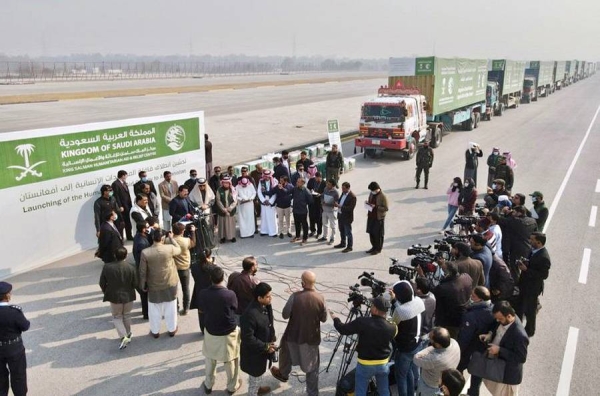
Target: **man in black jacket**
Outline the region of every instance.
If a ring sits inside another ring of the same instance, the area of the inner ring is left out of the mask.
[[[190,217],[190,219],[194,212],[194,207],[191,201],[188,196],[188,189],[185,185],[181,185],[178,189],[178,195],[174,198],[173,198],[169,204],[169,212],[172,218],[172,222],[173,224],[179,221],[183,218]]]
[[[544,227],[546,222],[549,215],[549,211],[545,204],[543,195],[540,191],[536,191],[531,194],[533,205],[531,212],[531,217],[535,219],[537,224],[537,231],[543,232]]]
[[[111,186],[116,200],[119,207],[119,214],[124,224],[127,240],[133,241],[132,226],[129,214],[133,205],[130,193],[126,180],[128,175],[125,170],[119,170],[117,176],[117,180],[114,181]],[[122,233],[122,228],[118,230]]]
[[[273,355],[276,350],[275,342],[276,338],[273,323],[273,313],[271,303],[272,297],[271,293],[272,287],[266,283],[262,282],[255,286],[253,291],[255,299],[250,304],[240,318],[241,334],[240,365],[241,370],[249,374],[248,391],[249,396],[263,395],[270,392],[271,388],[267,386],[260,386],[262,377],[266,370],[268,360],[272,359]]]
[[[357,363],[355,375],[355,395],[366,395],[368,386],[372,377],[376,377],[377,388],[384,392],[389,389],[389,369],[388,362],[392,351],[391,342],[396,335],[398,330],[396,325],[386,320],[387,313],[391,307],[390,302],[381,296],[371,299],[370,317],[360,317],[349,323],[343,324],[333,311],[330,311],[330,315],[338,332],[343,335],[358,334],[357,355]]]
[[[334,205],[338,210],[338,226],[340,233],[341,240],[339,244],[335,245],[334,248],[344,248],[341,253],[347,253],[353,251],[353,246],[352,223],[354,218],[353,213],[356,206],[356,202],[357,200],[355,194],[350,189],[350,183],[344,182],[342,185],[342,193],[338,201]]]
[[[484,346],[479,339],[479,335],[487,333],[491,326],[495,321],[492,311],[492,307],[490,303],[491,296],[489,290],[483,286],[478,286],[474,290],[471,296],[471,303],[463,317],[458,338],[461,354],[460,362],[457,369],[462,372],[467,369],[471,356],[474,351],[483,351]],[[469,396],[478,396],[482,378],[472,375],[470,388],[468,392]]]
[[[551,265],[550,257],[545,247],[546,239],[546,235],[540,232],[534,232],[530,237],[530,242],[532,249],[527,260],[518,261],[518,265],[521,272],[518,285],[520,291],[516,308],[517,313],[520,319],[526,318],[525,324],[525,329],[529,337],[534,337],[536,325],[537,303],[539,295],[542,294],[544,286],[544,280],[548,278],[549,272]]]
[[[105,263],[107,263],[115,261],[115,255],[118,248],[123,247],[123,243],[122,234],[117,230],[116,223],[118,216],[116,212],[111,212],[105,215],[104,223],[101,225],[98,242],[99,246],[96,255],[99,258]]]
[[[100,190],[101,195],[94,203],[94,220],[96,231],[96,236],[98,239],[100,232],[100,228],[105,219],[107,215],[114,211],[114,212],[118,213],[120,212],[119,207],[116,200],[113,196],[113,191],[110,185],[103,185]],[[121,228],[117,225],[117,229],[123,229]]]
[[[158,194],[155,186],[152,180],[148,179],[146,171],[141,171],[137,173],[140,179],[140,180],[133,185],[134,189],[134,195],[137,195],[143,193],[143,185],[146,184],[150,186],[150,191],[156,195]]]
[[[514,285],[514,281],[508,267],[499,255],[493,252],[492,266],[490,270],[490,277],[489,275],[491,299],[493,305],[496,303],[503,300],[508,300],[512,298]]]
[[[535,220],[526,216],[525,208],[522,206],[515,206],[512,211],[506,211],[508,216],[499,218],[498,223],[502,229],[502,233],[507,235],[509,239],[508,250],[503,247],[503,252],[508,254],[508,264],[514,279],[518,279],[519,271],[516,262],[519,258],[527,256],[531,250],[530,239],[531,234],[537,230],[537,224]]]
[[[119,336],[119,350],[125,349],[131,340],[131,313],[135,296],[135,291],[137,284],[137,277],[136,268],[125,261],[128,253],[126,248],[120,247],[116,252],[116,259],[114,262],[105,264],[100,276],[99,285],[104,295],[103,301],[109,301],[113,318],[113,322]]]
[[[419,187],[420,181],[420,176],[423,171],[425,176],[424,181],[424,189],[428,189],[429,170],[433,163],[434,158],[434,154],[433,150],[429,146],[429,142],[425,141],[422,146],[418,151],[416,157],[416,173],[415,177],[416,183],[416,189],[420,188]]]
[[[301,178],[298,179],[296,187],[292,190],[292,210],[295,226],[295,237],[290,241],[293,243],[300,240],[300,232],[302,228],[302,238],[301,243],[302,245],[307,242],[308,234],[308,222],[307,218],[308,214],[308,207],[313,201],[312,195],[305,186],[305,180]]]
[[[467,308],[472,291],[473,290],[471,277],[465,273],[459,274],[456,263],[449,261],[444,261],[441,266],[446,276],[433,291],[436,299],[435,320],[435,325],[439,327],[443,327],[447,329],[453,339],[457,339],[459,329],[462,317]]]
[[[502,383],[495,382],[485,379],[484,383],[486,387],[492,395],[507,394],[518,394],[518,389],[523,377],[523,364],[526,362],[529,339],[519,319],[517,318],[514,310],[508,302],[503,301],[495,304],[492,311],[497,323],[492,325],[492,331],[479,337],[483,342],[490,343],[486,351],[491,358],[496,357],[505,361],[505,369]]]

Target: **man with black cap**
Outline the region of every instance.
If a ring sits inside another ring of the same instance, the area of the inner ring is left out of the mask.
[[[367,231],[370,236],[370,240],[372,247],[365,253],[375,255],[381,253],[384,239],[384,223],[388,208],[387,196],[382,191],[378,183],[373,181],[367,186],[370,191],[368,199],[364,204],[368,206]]]
[[[398,332],[397,326],[386,319],[387,314],[391,307],[391,303],[382,296],[371,299],[370,316],[362,316],[349,323],[343,324],[341,320],[333,311],[329,311],[335,327],[340,334],[345,335],[358,334],[357,353],[357,362],[355,374],[355,385],[354,394],[359,395],[366,395],[368,386],[371,378],[375,377],[380,395],[389,395],[389,368],[388,363],[392,351],[391,342]]]
[[[105,220],[106,216],[113,211],[116,213],[120,213],[120,210],[116,200],[113,194],[112,187],[109,185],[103,185],[100,190],[101,195],[94,203],[94,219],[96,230],[96,237],[98,238],[100,235],[100,229]],[[117,229],[123,229],[121,228],[117,225]]]
[[[429,170],[433,163],[434,157],[433,150],[429,146],[429,142],[425,141],[422,146],[418,151],[416,155],[416,173],[415,177],[416,183],[416,189],[420,188],[419,187],[420,181],[420,176],[423,171],[425,176],[424,183],[424,189],[428,189]]]
[[[496,168],[500,161],[500,152],[498,147],[493,147],[492,153],[487,157],[488,173],[487,185],[490,189],[491,188],[494,178],[495,178]]]
[[[12,284],[5,282],[0,282],[0,382],[0,394],[7,395],[9,387],[9,375],[12,392],[16,396],[23,396],[27,394],[27,386],[26,369],[27,367],[25,349],[22,340],[21,334],[29,329],[30,323],[25,317],[20,307],[15,305],[9,305],[12,295]]]
[[[532,197],[533,206],[531,210],[531,217],[535,219],[537,224],[537,231],[543,232],[543,230],[549,214],[548,208],[545,206],[544,197],[540,191],[536,191],[529,195]]]

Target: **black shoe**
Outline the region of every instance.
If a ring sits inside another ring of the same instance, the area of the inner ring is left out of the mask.
[[[205,395],[206,393],[207,395],[212,393],[212,388],[208,389],[204,383],[202,385]]]
[[[418,189],[419,188],[419,184],[417,182],[417,186],[416,184],[415,189]]]
[[[220,238],[220,243],[223,244],[227,241],[225,240],[227,239],[223,238],[221,240]]]
[[[428,189],[427,184],[426,186],[425,184],[424,189]]]
[[[133,236],[127,236],[127,241],[133,241],[134,240]]]
[[[311,237],[315,236],[314,235],[314,231],[311,231],[308,236]]]
[[[342,253],[348,253],[353,251],[354,250],[350,247],[345,248],[343,251],[342,249]]]
[[[260,234],[262,236],[264,236],[262,237],[269,235],[267,234]]]
[[[374,250],[369,254],[374,255],[376,255],[381,253],[381,251],[379,250]]]
[[[288,232],[287,235],[287,237],[292,238],[292,234]]]
[[[236,238],[232,238],[231,241],[232,243],[236,243],[237,239],[236,241]]]
[[[283,239],[284,238],[284,234],[282,233],[280,233],[279,236],[280,239]]]
[[[376,250],[373,248],[370,249],[364,253],[370,254]]]
[[[319,242],[323,242],[328,240],[327,239],[326,237],[322,237],[318,239]]]
[[[345,248],[346,246],[347,245],[341,243],[336,245],[335,244],[334,248]]]

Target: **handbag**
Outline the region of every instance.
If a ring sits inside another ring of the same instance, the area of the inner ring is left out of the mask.
[[[472,354],[468,367],[468,370],[471,375],[503,384],[506,361],[496,357],[488,357],[487,353],[477,351]]]

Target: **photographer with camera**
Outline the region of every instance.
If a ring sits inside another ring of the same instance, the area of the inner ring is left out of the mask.
[[[388,362],[392,351],[391,342],[398,332],[397,326],[386,320],[387,314],[391,307],[391,303],[382,296],[370,299],[371,303],[370,310],[372,316],[364,316],[344,325],[333,311],[329,311],[335,327],[338,332],[343,335],[358,334],[358,343],[356,348],[358,355],[355,376],[355,388],[354,395],[359,396],[366,396],[369,383],[374,376],[376,380],[378,394],[382,396],[389,396],[389,369]]]
[[[466,311],[473,288],[471,278],[468,274],[459,272],[456,262],[448,261],[442,261],[442,268],[446,276],[441,280],[439,285],[433,290],[436,300],[435,321],[435,325],[445,327],[450,333],[455,340],[457,337],[462,316]]]
[[[414,356],[419,350],[420,345],[422,314],[425,310],[425,306],[423,300],[414,296],[413,288],[409,282],[404,280],[395,283],[389,293],[394,301],[393,306],[392,320],[398,327],[398,333],[395,338],[394,363],[394,372],[399,396],[407,396],[414,394],[415,382],[413,367],[413,360]]]
[[[254,299],[240,318],[241,336],[240,359],[240,369],[249,375],[248,390],[248,396],[264,395],[272,390],[269,386],[260,386],[263,375],[266,371],[268,361],[276,361],[275,354],[278,348],[275,345],[276,336],[273,324],[273,312],[271,304],[272,297],[271,293],[272,287],[266,283],[261,282],[253,289]]]
[[[508,255],[508,264],[514,279],[518,279],[519,271],[516,262],[520,257],[526,257],[529,253],[531,249],[530,238],[531,234],[537,230],[537,224],[535,220],[526,216],[526,212],[524,206],[517,206],[510,210],[504,209],[505,217],[500,217],[498,223],[502,229],[502,233],[508,237],[508,251],[504,249],[504,253]],[[503,243],[503,248],[507,245]]]
[[[483,271],[485,286],[489,288],[490,283],[489,278],[490,271],[492,265],[493,257],[492,249],[488,246],[487,241],[482,235],[478,234],[471,234],[469,241],[470,247],[472,251],[471,258],[481,263],[483,267]]]
[[[458,269],[458,272],[462,274],[468,274],[472,281],[472,288],[485,285],[484,269],[482,263],[478,260],[471,258],[472,250],[468,243],[462,242],[456,242],[451,249],[451,254],[455,259],[455,263]]]

